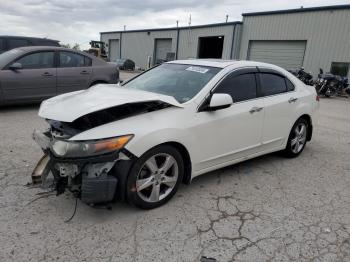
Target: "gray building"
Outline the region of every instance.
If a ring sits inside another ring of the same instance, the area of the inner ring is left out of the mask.
[[[307,71],[311,71],[316,77],[320,68],[339,74],[349,75],[350,51],[350,5],[342,5],[340,6],[335,6],[311,8],[306,8],[278,11],[251,13],[243,14],[243,30],[241,42],[240,59],[253,60],[267,62],[279,65],[286,68],[304,66]]]
[[[239,59],[261,61],[276,64],[288,69],[303,66],[316,77],[320,68],[337,74],[350,76],[350,5],[339,5],[322,7],[293,9],[277,11],[249,13],[243,13],[243,22],[235,22],[189,27],[108,32],[101,32],[101,40],[109,44],[109,55],[112,60],[118,58],[129,58],[135,61],[136,65],[142,68],[147,67],[147,57],[149,57],[151,65],[168,58],[172,59],[205,58]]]
[[[186,27],[136,30],[108,32],[101,32],[101,40],[108,44],[108,55],[111,61],[121,58],[128,58],[133,60],[138,68],[146,68],[149,60],[152,65],[167,59],[167,55],[172,59],[204,58],[213,57],[228,59],[239,59],[239,47],[242,21],[216,24]]]

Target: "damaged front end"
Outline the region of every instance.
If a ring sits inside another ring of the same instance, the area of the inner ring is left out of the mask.
[[[99,85],[83,91],[78,91],[57,96],[42,102],[39,111],[39,116],[47,120],[50,126],[49,130],[43,133],[36,130],[32,136],[42,149],[45,156],[40,160],[33,172],[32,177],[33,183],[45,183],[49,180],[53,181],[52,185],[59,195],[68,189],[83,201],[89,204],[105,203],[115,199],[123,200],[125,197],[126,181],[129,170],[136,158],[132,153],[125,149],[125,145],[133,138],[133,134],[125,134],[115,137],[109,137],[102,139],[80,141],[73,138],[89,130],[96,129],[106,130],[106,125],[126,118],[130,118],[141,114],[145,114],[171,107],[183,108],[173,97],[149,92],[117,87],[110,85]],[[108,134],[114,134],[114,130],[108,130]]]
[[[118,179],[121,172],[125,172],[125,162],[131,163],[133,156],[122,148],[132,139],[133,135],[128,135],[112,138],[89,141],[73,141],[67,140],[72,136],[70,128],[68,133],[63,133],[64,129],[58,130],[51,121],[51,127],[49,131],[42,133],[38,131],[34,131],[33,138],[39,145],[45,154],[39,161],[32,174],[32,180],[33,184],[38,184],[47,185],[49,176],[51,179],[51,185],[58,195],[62,194],[67,189],[84,202],[88,204],[107,203],[117,198],[118,180],[123,183],[124,178]],[[124,168],[122,171],[118,170],[121,164]],[[56,125],[58,121],[53,121]]]

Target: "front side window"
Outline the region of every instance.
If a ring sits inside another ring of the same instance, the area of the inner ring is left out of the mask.
[[[33,53],[25,56],[15,61],[21,64],[23,69],[32,69],[49,68],[53,68],[54,66],[54,52],[40,52],[36,53]]]
[[[221,68],[194,65],[174,64],[163,64],[150,70],[126,83],[122,86],[126,88],[136,89],[156,93],[162,94],[174,97],[180,104],[188,101],[194,97],[221,69]]]
[[[215,93],[225,93],[231,95],[232,98],[234,102],[238,102],[242,101],[256,98],[257,96],[256,82],[255,75],[254,73],[250,73],[238,75],[234,73],[228,76],[223,80],[215,91]]]
[[[284,77],[276,74],[268,73],[259,73],[260,77],[261,91],[262,95],[265,96],[273,95],[281,93],[288,91],[287,90],[285,79]]]
[[[60,61],[59,67],[84,67],[85,65],[85,56],[78,54],[70,52],[60,52],[60,53],[59,57]]]
[[[287,91],[294,91],[295,89],[295,87],[293,83],[287,78],[285,78],[287,89]]]

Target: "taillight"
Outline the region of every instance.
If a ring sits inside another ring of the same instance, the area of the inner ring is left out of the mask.
[[[318,94],[316,96],[316,101],[319,102],[320,100],[320,98]]]

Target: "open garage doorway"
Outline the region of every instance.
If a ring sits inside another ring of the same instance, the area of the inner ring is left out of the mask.
[[[199,40],[198,54],[198,58],[222,58],[224,36],[214,36],[212,37],[200,37]]]

